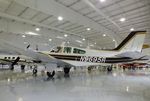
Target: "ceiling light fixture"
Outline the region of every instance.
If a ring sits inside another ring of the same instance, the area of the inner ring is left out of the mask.
[[[92,44],[89,46],[93,47],[95,45]]]
[[[76,42],[81,43],[83,42],[79,40],[75,40],[77,41]]]
[[[24,42],[24,44],[27,44],[27,42]]]
[[[39,31],[40,31],[40,28],[37,28],[34,30]]]
[[[134,28],[131,28],[130,31],[134,31]]]
[[[64,37],[67,37],[69,35],[65,34],[64,33]]]
[[[114,42],[115,42],[114,38],[113,41]]]
[[[58,19],[60,21],[64,20],[63,19],[63,17],[62,16],[58,16],[57,20]]]
[[[63,37],[59,36],[58,36],[55,38],[62,39],[63,39]]]
[[[105,2],[107,0],[100,0],[100,2]]]
[[[27,36],[23,35],[21,36],[24,38]]]
[[[89,31],[92,29],[90,28],[85,29],[88,31]]]
[[[85,41],[85,38],[81,39],[84,41]]]
[[[126,18],[120,18],[121,23],[122,22],[126,21]]]
[[[40,35],[38,33],[30,32],[26,32],[26,34],[31,35]]]
[[[106,35],[107,34],[103,34],[104,38]]]
[[[98,43],[95,42],[94,44],[96,45]]]
[[[49,41],[52,41],[52,39],[49,39]]]

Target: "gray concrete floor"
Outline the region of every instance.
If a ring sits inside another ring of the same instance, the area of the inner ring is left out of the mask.
[[[22,79],[8,79],[0,81],[0,101],[150,101],[150,75],[146,73],[133,72],[119,73],[120,72],[115,73],[115,72],[111,73],[95,72],[95,71],[90,73],[80,72],[71,73],[70,77],[63,77],[63,75],[59,75],[59,77],[55,77],[55,79],[47,81],[45,75],[44,77],[40,76],[39,76],[35,78],[31,77],[27,77]]]

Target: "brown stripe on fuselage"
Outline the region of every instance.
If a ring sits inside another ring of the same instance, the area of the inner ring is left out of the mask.
[[[125,62],[129,62],[134,60],[128,57],[108,57],[107,59],[106,57],[105,63],[112,63]],[[80,61],[80,60],[82,56],[78,56],[68,55],[64,55],[52,54],[48,54],[50,55],[57,59],[67,60]],[[84,56],[83,55],[83,57],[84,57]],[[88,57],[88,56],[87,55],[87,57]],[[93,63],[94,63],[94,62],[93,61]]]

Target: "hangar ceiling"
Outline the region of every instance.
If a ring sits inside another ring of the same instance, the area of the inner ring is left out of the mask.
[[[67,45],[71,45],[81,47],[85,47],[90,46],[90,47],[99,49],[104,48],[114,48],[122,40],[129,34],[130,30],[147,30],[148,32],[145,42],[146,43],[150,44],[149,37],[150,39],[150,1],[148,0],[0,0],[0,34],[2,38],[8,41],[15,42],[13,43],[24,47],[28,44],[33,44],[33,49],[37,45],[43,49],[48,49],[45,47],[50,47],[58,45],[65,41]],[[125,18],[125,21],[118,21],[122,18]],[[39,34],[37,35],[27,35],[29,34]],[[63,21],[58,20],[58,17],[63,17],[59,19]],[[41,30],[34,30],[38,28]],[[69,36],[64,36],[67,34]],[[26,37],[22,36],[25,35]]]

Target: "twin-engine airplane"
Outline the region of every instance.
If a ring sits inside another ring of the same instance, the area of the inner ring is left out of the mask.
[[[0,61],[11,61],[11,69],[13,69],[13,66],[18,63],[22,60],[26,63],[28,59],[28,62],[39,63],[44,63],[42,64],[51,63],[55,63],[58,65],[56,66],[63,67],[64,69],[64,73],[67,74],[69,73],[71,65],[72,66],[85,66],[100,65],[107,64],[126,63],[136,61],[147,60],[144,55],[141,54],[142,47],[144,42],[145,34],[146,36],[146,31],[133,31],[123,40],[119,46],[114,49],[110,50],[99,50],[85,49],[74,47],[65,46],[61,47],[61,46],[54,48],[50,51],[35,51],[19,49],[20,48],[15,47],[15,50],[21,54],[27,57],[29,58],[27,58],[25,58],[19,55],[12,56],[12,58],[9,58],[9,56],[0,56]]]

